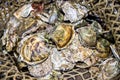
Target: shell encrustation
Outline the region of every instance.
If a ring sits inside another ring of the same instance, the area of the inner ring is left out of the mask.
[[[49,56],[48,49],[45,44],[43,34],[35,34],[33,35],[27,36],[22,40],[18,43],[18,46],[17,51],[20,55],[21,61],[23,61],[30,65],[34,65],[38,63],[40,63],[46,60],[48,57]]]
[[[53,41],[54,41],[57,46],[58,49],[62,49],[67,47],[71,42],[73,39],[75,35],[74,28],[75,27],[70,24],[67,24],[63,23],[59,25],[58,25],[54,32],[53,33],[51,37]]]

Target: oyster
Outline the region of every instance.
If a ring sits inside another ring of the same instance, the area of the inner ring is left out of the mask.
[[[101,71],[98,77],[99,80],[109,80],[114,77],[118,75],[116,74],[119,74],[120,72],[120,68],[119,70],[120,65],[118,61],[113,58],[108,58],[108,59],[104,61],[101,65]]]
[[[97,50],[101,53],[99,54],[98,55],[98,56],[104,58],[108,57],[108,56],[110,52],[110,46],[109,48],[110,44],[106,39],[99,39],[97,42],[96,49],[97,47]]]
[[[62,51],[59,51],[55,48],[54,48],[50,51],[52,51],[51,54],[52,52],[51,56],[51,60],[53,64],[53,69],[56,70],[60,71],[61,70],[66,71],[67,70],[71,70],[74,66],[75,64],[67,61],[65,58],[65,57]]]
[[[47,60],[40,64],[30,66],[29,64],[28,69],[31,75],[35,77],[39,77],[43,78],[50,74],[52,71],[52,64],[50,56],[49,56]]]
[[[36,17],[42,21],[46,23],[53,24],[55,24],[56,20],[57,22],[58,16],[57,9],[56,9],[54,5],[53,4],[53,9],[51,10],[52,9],[45,11],[47,12],[42,12],[39,14],[40,13],[36,13]]]
[[[28,17],[30,13],[33,9],[31,5],[32,4],[27,4],[25,5],[20,8],[13,14],[17,19],[21,19],[22,17],[25,18],[23,17]]]
[[[2,41],[3,47],[5,44],[6,49],[8,52],[12,50],[13,48],[14,46],[15,48],[16,43],[18,40],[18,36],[16,31],[17,27],[21,26],[20,25],[20,23],[15,17],[11,17],[8,23],[7,24],[7,28],[4,32],[3,36],[2,37]]]
[[[44,62],[48,57],[49,55],[49,51],[48,53],[49,50],[45,44],[44,39],[44,34],[37,33],[39,34],[35,34],[24,37],[18,44],[17,47],[18,45],[17,49],[17,53],[18,52],[20,56],[19,55],[20,58],[19,59],[24,62],[28,64],[29,65],[33,65]]]
[[[97,61],[97,57],[96,57],[92,54],[96,54],[98,52],[95,50],[93,50],[82,46],[79,41],[78,36],[78,34],[76,34],[74,39],[70,45],[65,49],[61,51],[65,56],[66,60],[72,63],[75,63],[79,61],[83,62],[83,63],[87,65],[80,65],[78,66],[84,67],[88,67],[96,63]]]
[[[70,22],[75,22],[82,19],[86,14],[87,14],[88,10],[86,7],[79,4],[73,3],[75,4],[73,4],[68,1],[66,1],[66,3],[65,1],[63,5],[61,5],[61,7],[65,15],[64,16],[64,20],[70,20]]]
[[[81,44],[85,46],[94,47],[95,47],[96,43],[96,33],[93,29],[92,27],[88,26],[87,27],[83,27],[78,30],[79,32],[79,39]]]
[[[74,26],[70,25],[72,24],[67,24],[63,23],[57,26],[57,27],[51,36],[51,38],[55,43],[56,44],[58,49],[62,49],[67,47],[71,42],[73,39],[75,35]]]
[[[101,26],[97,21],[93,21],[93,23],[91,25],[94,31],[98,34],[102,33],[103,31],[102,27]]]

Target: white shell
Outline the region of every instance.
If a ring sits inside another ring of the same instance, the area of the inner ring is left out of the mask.
[[[65,56],[61,53],[63,52],[56,50],[58,49],[54,48],[50,51],[52,51],[51,60],[52,61],[54,70],[63,70],[64,71],[69,70],[73,68],[75,64],[73,64],[69,62],[65,59]]]
[[[64,13],[65,13],[64,20],[70,20],[70,22],[75,22],[82,19],[86,14],[88,12],[87,8],[84,8],[86,7],[79,5],[81,4],[74,4],[75,6],[74,8],[73,6],[70,2],[66,1],[62,6],[63,7],[61,7]]]
[[[30,72],[31,75],[35,77],[44,77],[50,74],[52,70],[52,63],[50,58],[50,56],[47,60],[40,64],[39,64],[32,66],[28,66],[28,68]]]
[[[50,16],[49,21],[49,23],[53,24],[58,17],[57,14],[57,12],[55,12]]]
[[[31,5],[32,4],[27,4],[23,6],[16,11],[13,15],[18,19],[22,18],[23,17],[28,17],[30,13],[33,9]]]
[[[120,66],[119,62],[113,58],[108,58],[108,59],[104,61],[101,65],[103,65],[101,67],[101,71],[98,77],[99,80],[109,80],[114,77],[117,76],[118,73],[119,75],[120,71],[119,66]]]

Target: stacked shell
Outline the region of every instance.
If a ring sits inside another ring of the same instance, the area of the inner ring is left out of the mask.
[[[83,68],[90,67],[95,64],[100,60],[103,58],[108,58],[110,51],[109,46],[110,44],[108,40],[102,38],[98,38],[102,33],[102,29],[100,24],[99,23],[95,21],[91,24],[87,22],[87,26],[82,26],[81,28],[82,20],[82,19],[86,17],[89,10],[84,6],[74,2],[68,1],[58,1],[58,0],[54,3],[46,6],[44,2],[36,3],[32,3],[24,5],[16,11],[10,19],[10,20],[7,24],[7,29],[6,29],[2,38],[3,44],[8,53],[12,52],[16,52],[15,57],[16,57],[18,62],[20,63],[24,63],[26,65],[23,67],[27,67],[31,75],[35,77],[39,77],[42,78],[47,76],[47,79],[49,79],[48,75],[49,77],[55,71],[67,71],[73,69],[77,62],[82,62],[82,64],[76,66],[78,66]],[[78,26],[80,27],[75,27]]]

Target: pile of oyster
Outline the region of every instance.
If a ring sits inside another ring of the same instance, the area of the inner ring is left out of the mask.
[[[6,26],[7,26],[6,31],[5,29],[4,34],[2,37],[2,43],[4,47],[4,53],[14,55],[16,60],[17,60],[16,64],[18,64],[19,69],[21,69],[25,67],[27,67],[29,72],[32,76],[37,77],[43,79],[49,79],[56,73],[58,77],[61,75],[60,71],[66,71],[71,70],[76,66],[81,66],[79,67],[85,68],[90,67],[94,65],[100,65],[100,73],[98,77],[98,78],[102,80],[106,80],[110,79],[114,77],[120,73],[120,68],[119,70],[120,65],[118,60],[112,56],[112,54],[111,50],[109,46],[112,44],[109,39],[101,37],[104,36],[102,27],[98,21],[92,20],[90,22],[86,20],[87,16],[90,11],[88,7],[84,6],[81,4],[69,1],[55,0],[57,1],[54,1],[48,5],[43,2],[33,2],[22,6],[17,10],[14,12]],[[78,65],[77,64],[78,62],[82,63]]]

